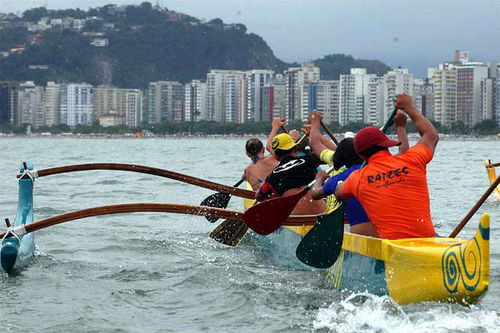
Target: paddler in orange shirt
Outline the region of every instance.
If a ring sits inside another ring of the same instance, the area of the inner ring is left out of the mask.
[[[352,172],[345,182],[339,182],[336,188],[335,195],[339,200],[346,200],[353,197],[357,198],[365,210],[379,237],[389,239],[432,237],[436,235],[431,219],[429,197],[426,175],[426,166],[432,159],[439,137],[437,131],[430,121],[423,116],[413,105],[411,96],[404,94],[399,94],[395,103],[398,113],[402,115],[402,110],[410,117],[421,137],[418,142],[404,153],[398,156],[393,156],[388,149],[401,143],[391,140],[379,129],[371,126],[363,128],[354,138],[355,151],[368,163],[364,168]]]

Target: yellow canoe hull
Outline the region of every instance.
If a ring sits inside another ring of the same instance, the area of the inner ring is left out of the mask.
[[[345,232],[341,253],[335,264],[326,270],[324,275],[326,284],[336,289],[352,291],[366,291],[378,295],[389,295],[393,300],[402,305],[427,301],[438,301],[465,304],[477,303],[489,288],[490,264],[489,242],[490,226],[490,217],[485,213],[481,218],[475,236],[467,240],[455,238],[423,238],[392,240],[373,238]],[[287,247],[288,255],[292,256],[299,241],[312,227],[283,227],[273,234],[266,236],[275,247]]]
[[[488,291],[490,274],[489,235],[490,218],[488,214],[483,214],[474,238],[467,240],[452,238],[426,238],[391,240],[379,239],[347,233],[344,234],[343,251],[351,254],[363,256],[379,262],[379,271],[385,281],[387,294],[399,304],[406,304],[427,301],[437,301],[454,302],[462,304],[474,304]],[[334,265],[327,270],[327,280],[335,287],[342,289],[342,279],[346,276],[343,272],[345,265],[349,265],[349,260],[345,260],[346,254],[342,254]],[[370,274],[365,277],[370,280]],[[379,285],[379,291],[384,289]]]
[[[495,181],[497,177],[495,168],[491,166],[488,166],[491,164],[490,160],[485,160],[485,165],[490,183],[491,184]],[[500,185],[496,187],[494,191],[494,195],[497,201],[500,201]]]

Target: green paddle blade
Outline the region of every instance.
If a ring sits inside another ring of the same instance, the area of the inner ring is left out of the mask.
[[[330,215],[325,215],[318,219],[318,223],[303,237],[296,250],[296,257],[302,262],[310,266],[317,268],[327,268],[333,265],[337,259],[342,247],[344,228],[344,205],[342,205]]]

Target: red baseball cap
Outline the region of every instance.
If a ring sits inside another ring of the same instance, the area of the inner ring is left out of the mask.
[[[386,147],[386,148],[399,145],[402,143],[397,141],[391,140],[379,129],[373,126],[365,127],[358,132],[354,139],[354,145],[355,149],[358,154],[374,146]]]

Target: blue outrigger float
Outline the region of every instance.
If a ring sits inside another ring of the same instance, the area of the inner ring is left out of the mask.
[[[19,236],[12,230],[19,229],[28,224],[33,223],[34,219],[33,214],[33,195],[34,179],[29,171],[34,170],[33,163],[23,163],[23,165],[20,170],[19,184],[18,203],[16,217],[12,225],[8,222],[8,230],[1,243],[0,256],[1,268],[8,273],[15,269],[18,269],[27,266],[33,258],[35,249],[34,233],[30,233]]]

